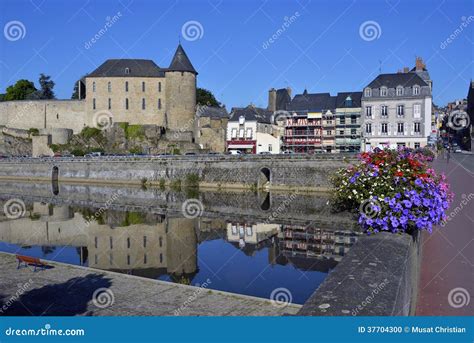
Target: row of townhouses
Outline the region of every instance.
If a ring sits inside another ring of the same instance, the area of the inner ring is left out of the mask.
[[[429,136],[437,131],[436,121],[432,117],[432,81],[423,61],[418,56],[414,69],[405,68],[395,73],[379,75],[360,91],[348,92],[341,92],[333,96],[329,93],[308,93],[306,89],[302,94],[291,96],[291,88],[269,90],[268,108],[264,109],[251,105],[245,108],[232,108],[227,126],[226,139],[226,149],[230,151],[237,150],[243,153],[278,153],[282,152],[309,153],[330,153],[368,151],[377,147],[382,148],[387,147],[391,148],[404,147],[418,148],[427,145]]]

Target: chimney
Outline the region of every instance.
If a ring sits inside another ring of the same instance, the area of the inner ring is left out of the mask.
[[[269,90],[268,103],[268,110],[274,112],[276,111],[276,90],[273,88]]]
[[[404,67],[403,70],[404,73],[408,73],[409,72],[409,68],[408,67]]]
[[[426,66],[423,62],[422,58],[420,57],[416,57],[415,69],[418,71],[422,71]]]

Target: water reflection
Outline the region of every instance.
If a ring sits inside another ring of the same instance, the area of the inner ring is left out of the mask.
[[[143,211],[128,211],[126,206],[105,210],[99,207],[87,206],[52,205],[46,202],[26,202],[27,211],[25,217],[14,220],[0,217],[0,250],[85,266],[185,284],[197,285],[211,279],[210,288],[268,298],[274,288],[287,287],[292,293],[294,302],[302,303],[309,297],[355,242],[358,235],[346,223],[335,218],[316,224],[289,224],[284,221],[263,222],[257,217],[249,215],[239,220],[227,215],[189,219],[176,212],[161,214]],[[286,219],[292,216],[287,212]],[[235,211],[241,210],[236,206]]]

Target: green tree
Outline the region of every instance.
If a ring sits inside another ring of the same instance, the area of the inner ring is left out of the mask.
[[[39,78],[40,90],[40,99],[55,99],[55,95],[53,89],[55,85],[54,81],[51,80],[51,77],[41,73]]]
[[[18,81],[14,85],[7,87],[5,96],[4,97],[4,101],[23,100],[28,99],[31,95],[37,91],[36,87],[35,87],[33,82],[23,79]]]
[[[217,106],[221,107],[221,103],[218,101],[216,99],[212,92],[206,89],[202,88],[197,88],[197,92],[196,95],[197,99],[197,103],[198,105]]]

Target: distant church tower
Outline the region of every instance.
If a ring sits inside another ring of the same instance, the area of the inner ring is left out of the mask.
[[[195,114],[196,100],[196,81],[197,73],[186,54],[181,44],[179,44],[169,67],[165,72],[166,84],[166,97],[167,101],[166,112],[166,125],[168,129],[172,130],[189,131],[193,131],[193,122]]]

